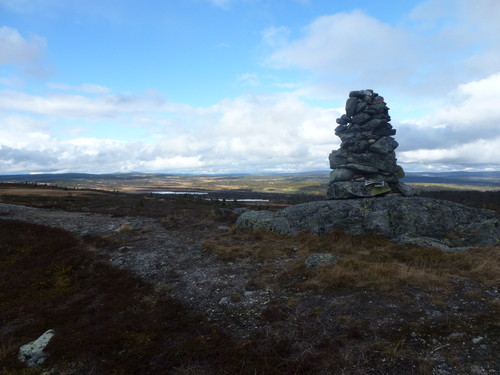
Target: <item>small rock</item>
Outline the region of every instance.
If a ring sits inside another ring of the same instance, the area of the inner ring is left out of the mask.
[[[230,229],[229,227],[224,225],[221,225],[217,227],[218,230],[227,231]]]
[[[123,260],[121,259],[112,259],[111,262],[112,265],[118,267],[122,266],[123,264]]]
[[[333,263],[337,261],[338,258],[333,254],[329,253],[311,253],[305,261],[305,263],[307,267],[315,267],[321,265],[328,265]]]
[[[222,297],[219,301],[219,305],[225,305],[229,304],[230,300],[230,297]]]
[[[415,196],[416,194],[415,190],[412,187],[401,182],[398,182],[397,186],[397,190],[403,194],[403,196],[408,197]]]
[[[462,337],[466,334],[462,333],[454,332],[455,333],[451,333],[448,337],[449,339],[453,339]]]
[[[131,250],[133,250],[133,247],[129,246],[123,246],[118,249],[121,252],[125,252]]]
[[[485,338],[483,337],[477,337],[472,339],[473,344],[477,344],[483,341],[484,341]]]
[[[43,363],[46,359],[48,355],[43,351],[55,334],[54,330],[50,329],[44,333],[37,339],[27,344],[22,346],[19,350],[18,357],[19,360],[29,367],[34,367],[39,365]]]

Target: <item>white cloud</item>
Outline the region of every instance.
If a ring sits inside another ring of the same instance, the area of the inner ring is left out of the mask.
[[[238,84],[244,86],[260,86],[261,82],[259,74],[255,73],[245,73],[238,76],[237,79]]]
[[[166,128],[161,124],[156,130],[155,140],[119,141],[92,136],[82,138],[58,139],[46,122],[68,116],[72,124],[108,121],[112,123],[126,114],[130,116],[127,123],[134,124],[134,116],[142,117],[144,112],[148,112],[148,126],[160,121],[167,105],[156,106],[138,99],[116,105],[105,105],[107,96],[89,98],[69,96],[58,102],[59,96],[42,97],[23,94],[10,102],[1,100],[6,110],[25,111],[23,115],[0,115],[0,120],[10,125],[0,130],[0,166],[4,172],[25,170],[31,171],[65,170],[106,172],[140,170],[148,171],[162,170],[207,172],[324,169],[328,167],[327,157],[332,148],[339,144],[333,133],[335,119],[340,114],[333,110],[311,107],[290,95],[276,95],[247,97],[225,100],[209,108],[190,108],[183,106],[172,106],[178,110],[171,112],[170,127]],[[30,165],[28,155],[36,156],[43,152],[43,163],[34,159]],[[27,104],[20,105],[25,100]]]
[[[500,131],[500,107],[497,102],[500,96],[500,72],[482,79],[459,85],[457,89],[451,97],[451,103],[446,107],[439,111],[435,116],[436,122],[452,124],[457,127],[470,129],[475,133],[484,137],[490,137],[490,130]]]
[[[2,124],[0,127],[0,144],[16,148],[20,148],[36,146],[39,150],[50,138],[49,134],[50,128],[44,120],[34,119],[32,117],[15,114],[8,114],[2,115],[0,111],[0,123]]]
[[[19,77],[13,76],[9,76],[11,77],[0,77],[0,85],[11,88],[18,89],[23,87],[25,82],[24,81],[24,80]]]
[[[11,111],[17,111],[46,116],[77,118],[79,117],[96,118],[116,117],[123,114],[134,113],[143,113],[174,110],[180,111],[184,106],[167,102],[163,98],[153,91],[145,92],[139,95],[129,95],[125,94],[115,95],[105,95],[93,97],[71,94],[48,94],[37,96],[15,91],[4,90],[0,92],[0,110]]]
[[[22,37],[17,30],[3,25],[0,29],[0,65],[28,65],[39,61],[46,47],[46,42],[44,38],[36,35],[32,35],[27,39]]]
[[[56,83],[51,82],[47,84],[49,88],[65,91],[71,91],[87,93],[96,94],[105,94],[111,91],[109,88],[99,85],[92,84],[72,85]]]
[[[436,111],[416,121],[397,123],[398,132],[397,137],[403,151],[426,149],[456,148],[461,145],[482,140],[491,140],[496,138],[500,132],[500,108],[496,100],[500,95],[500,72],[480,80],[473,81],[460,85],[453,91]],[[477,158],[482,159],[482,153],[478,153]],[[500,165],[500,155],[497,161]]]
[[[486,140],[484,139],[464,144],[451,148],[421,149],[413,151],[406,151],[399,154],[401,160],[409,164],[423,164],[434,165],[435,168],[443,165],[447,165],[449,169],[456,170],[471,168],[485,169],[490,168],[498,170],[500,163],[498,153],[500,146],[500,137]]]
[[[447,101],[440,109],[416,122],[399,123],[396,138],[400,144],[398,156],[403,163],[431,163],[454,166],[453,169],[478,168],[487,168],[500,169],[500,163],[500,109],[496,100],[500,95],[500,72],[486,78],[459,85],[449,96]]]
[[[394,81],[410,74],[410,69],[420,58],[415,52],[411,35],[406,32],[383,23],[359,11],[348,12],[319,17],[306,27],[302,38],[289,42],[270,55],[268,62],[276,68],[286,68],[297,67],[309,70],[326,76],[333,81],[338,82],[349,80],[351,85],[358,81],[363,83],[362,87],[369,85],[376,87],[387,80]]]
[[[153,91],[134,95],[109,95],[96,93],[90,96],[59,94],[35,95],[3,90],[0,95],[0,168],[3,172],[32,171],[76,171],[99,172],[128,171],[168,171],[204,173],[254,171],[294,171],[320,169],[328,169],[328,153],[339,146],[339,139],[334,135],[335,121],[344,109],[313,107],[294,94],[256,95],[223,100],[213,106],[196,108],[169,102]],[[498,129],[500,112],[494,99],[500,97],[500,74],[458,86],[449,99],[447,105],[415,122],[392,122],[398,131],[395,139],[401,144],[396,153],[403,167],[426,163],[437,169],[444,165],[459,169],[467,167],[484,168],[500,165]],[[135,141],[120,141],[108,131],[106,137],[91,127],[99,123],[99,131],[106,128],[121,132],[134,127]],[[55,123],[64,125],[64,129],[75,129],[74,134],[67,130],[63,139],[54,130]]]
[[[271,26],[262,31],[262,39],[264,43],[268,46],[275,48],[284,46],[288,42],[290,34],[290,30],[286,27],[282,26],[279,27]]]
[[[412,13],[410,18],[404,18],[393,24],[383,22],[359,10],[322,16],[305,26],[301,37],[283,42],[266,58],[269,66],[279,69],[302,69],[311,73],[315,82],[303,89],[303,93],[324,95],[329,92],[330,98],[354,89],[373,88],[391,96],[403,96],[407,101],[412,97],[439,97],[445,95],[463,81],[475,80],[497,72],[500,62],[500,45],[498,41],[500,26],[498,19],[500,12],[500,2],[493,0],[431,0],[417,7]],[[269,44],[268,40],[272,40],[272,27],[263,32],[263,42]]]

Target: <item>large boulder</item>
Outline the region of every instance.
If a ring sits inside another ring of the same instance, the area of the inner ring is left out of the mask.
[[[441,243],[448,249],[497,244],[500,242],[500,226],[498,217],[494,211],[473,208],[448,201],[419,197],[410,197],[388,196],[389,197],[342,200],[331,200],[312,202],[291,206],[278,211],[249,211],[238,217],[237,224],[243,230],[262,228],[285,234],[293,235],[302,230],[306,230],[319,235],[325,234],[334,229],[340,229],[352,235],[373,234],[381,235],[406,244],[410,238],[417,242],[419,238],[431,239],[435,243]]]

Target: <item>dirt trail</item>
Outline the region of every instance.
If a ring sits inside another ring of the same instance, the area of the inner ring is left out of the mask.
[[[237,328],[247,329],[254,324],[251,312],[261,310],[269,301],[269,291],[245,291],[245,287],[252,276],[251,265],[246,261],[232,262],[223,262],[202,249],[201,242],[206,231],[199,231],[176,229],[165,229],[157,220],[143,217],[115,217],[105,214],[70,212],[59,210],[35,208],[25,206],[0,203],[0,219],[9,219],[65,229],[81,237],[88,235],[105,238],[110,245],[106,245],[105,249],[95,249],[111,264],[120,268],[129,270],[146,280],[155,283],[158,287],[175,296],[192,309],[207,313],[210,320],[219,321],[229,313],[227,307],[233,294],[243,297],[238,302],[239,306],[245,309],[249,314],[231,319]]]

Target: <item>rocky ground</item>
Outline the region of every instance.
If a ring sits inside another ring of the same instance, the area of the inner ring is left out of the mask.
[[[113,266],[131,271],[177,299],[190,309],[206,314],[207,321],[224,329],[227,333],[241,341],[259,338],[264,341],[285,342],[289,345],[289,361],[314,363],[286,373],[361,374],[500,374],[498,322],[497,317],[499,302],[498,284],[494,281],[486,283],[469,278],[451,275],[445,287],[422,287],[409,284],[399,293],[394,293],[394,288],[374,287],[353,283],[352,289],[344,284],[314,287],[314,275],[303,264],[304,256],[293,243],[286,252],[273,256],[227,256],[212,249],[230,239],[242,252],[249,242],[237,243],[239,234],[226,222],[217,221],[201,226],[169,226],[161,218],[86,212],[77,212],[0,203],[0,219],[16,220],[60,228],[76,234],[90,244],[89,250],[101,255]]]
[[[199,231],[166,230],[158,220],[138,216],[121,217],[105,214],[70,212],[59,210],[49,210],[16,205],[0,204],[0,211],[3,219],[11,219],[60,228],[84,237],[87,236],[110,239],[103,248],[95,248],[114,266],[130,270],[147,280],[162,285],[168,285],[171,292],[193,308],[216,313],[220,300],[244,290],[245,280],[251,278],[249,266],[244,264],[225,264],[217,261],[215,256],[203,251],[201,243],[207,229]],[[257,301],[254,294],[252,300],[255,304],[265,303],[265,299]],[[222,226],[214,230],[227,231],[228,227]]]

